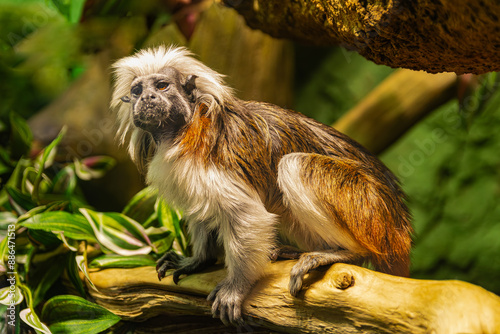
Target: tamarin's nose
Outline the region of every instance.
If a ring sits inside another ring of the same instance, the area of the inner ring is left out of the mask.
[[[152,93],[148,94],[144,94],[146,95],[142,97],[142,99],[143,101],[148,100],[152,100],[156,98],[156,94]]]

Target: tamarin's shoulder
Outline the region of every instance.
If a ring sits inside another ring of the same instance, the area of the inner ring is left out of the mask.
[[[270,103],[251,101],[240,101],[240,112],[248,117],[256,119],[262,119],[266,121],[270,127],[275,127],[282,130],[289,129],[291,132],[302,135],[307,137],[309,135],[321,137],[337,138],[338,140],[351,142],[352,140],[332,127],[324,124],[301,113],[293,110],[284,108]]]
[[[276,121],[279,125],[283,125],[283,123],[287,123],[291,125],[302,126],[309,128],[318,128],[333,133],[337,133],[338,131],[299,112],[281,107],[270,103],[251,101],[240,101],[240,108],[242,113],[261,117],[268,121]]]
[[[239,102],[242,112],[248,112],[253,114],[257,114],[263,116],[274,117],[278,117],[283,119],[283,117],[293,119],[297,117],[307,117],[302,114],[298,112],[280,107],[271,103],[254,101],[246,101],[240,100]]]
[[[287,109],[281,107],[267,102],[247,101],[239,100],[233,111],[249,122],[257,122],[255,123],[265,122],[269,128],[277,128],[283,130],[291,128],[295,131],[307,131],[311,130],[311,127],[319,126],[320,127],[324,125],[300,113],[293,110]]]

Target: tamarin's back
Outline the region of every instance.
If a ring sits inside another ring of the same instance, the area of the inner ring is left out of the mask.
[[[404,197],[397,180],[393,173],[371,153],[358,143],[335,129],[297,112],[266,103],[240,100],[239,105],[227,110],[209,121],[202,116],[198,123],[209,122],[215,133],[206,132],[206,136],[215,136],[217,143],[208,155],[218,163],[227,163],[227,168],[243,169],[239,173],[251,182],[250,176],[251,170],[256,168],[255,163],[271,175],[276,174],[278,162],[284,155],[297,152],[314,153],[358,161],[389,183],[395,192]],[[228,161],[219,161],[221,153]]]

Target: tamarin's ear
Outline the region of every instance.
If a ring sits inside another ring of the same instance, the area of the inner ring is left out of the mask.
[[[130,103],[131,100],[130,97],[126,96],[124,96],[120,98],[121,100],[122,101],[126,103]]]
[[[183,86],[184,89],[187,95],[190,95],[195,88],[196,88],[195,81],[197,77],[196,75],[189,75],[186,80],[186,81]]]

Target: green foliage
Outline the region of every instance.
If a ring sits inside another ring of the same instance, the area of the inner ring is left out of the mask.
[[[0,193],[0,233],[3,239],[0,245],[0,265],[12,272],[17,272],[16,279],[18,297],[16,297],[19,314],[23,322],[39,332],[48,333],[98,333],[117,323],[121,319],[101,307],[84,299],[87,292],[78,272],[82,273],[93,288],[88,269],[95,268],[154,266],[157,255],[174,248],[187,255],[188,251],[180,213],[159,200],[156,193],[149,188],[139,192],[126,206],[122,213],[114,212],[99,212],[92,209],[81,195],[78,184],[103,175],[114,166],[114,160],[108,157],[91,157],[67,163],[57,162],[57,147],[65,133],[64,128],[57,138],[35,157],[26,159],[31,143],[32,135],[23,119],[15,114],[11,114],[10,127],[4,129],[16,142],[7,147],[3,147],[5,167],[0,175],[5,182]],[[12,295],[0,289],[0,303],[8,305]],[[70,286],[79,296],[69,295],[65,286]],[[17,259],[24,257],[23,261],[12,261],[13,250]],[[41,317],[39,311],[42,305]]]
[[[93,259],[91,263],[89,263],[89,268],[124,268],[146,266],[155,266],[156,264],[154,260],[151,256],[147,255],[140,255],[124,256],[113,254],[106,254]]]
[[[461,107],[455,101],[445,105],[419,124],[386,153],[382,156],[387,165],[401,178],[404,187],[410,198],[410,205],[413,212],[416,231],[415,245],[412,258],[412,273],[414,277],[434,279],[460,279],[480,285],[491,291],[500,294],[500,284],[496,278],[500,277],[500,224],[500,209],[498,205],[500,190],[500,133],[498,129],[500,125],[500,81],[497,72],[481,77],[480,87],[462,100]]]
[[[11,157],[17,160],[23,155],[28,152],[31,146],[32,136],[31,132],[28,126],[24,120],[18,115],[12,112],[11,111],[9,120],[10,122],[11,134],[9,152]]]
[[[49,326],[52,333],[70,333],[75,334],[79,333],[86,334],[99,333],[107,329],[120,321],[120,317],[115,315],[104,308],[77,296],[69,295],[60,295],[52,298],[45,303],[42,312],[42,318]]]
[[[83,59],[79,53],[80,49],[79,40],[76,36],[76,30],[53,8],[44,0],[21,1],[17,0],[5,0],[0,2],[0,67],[0,89],[2,93],[3,100],[0,106],[0,122],[8,122],[9,111],[14,110],[24,117],[28,117],[45,106],[49,102],[63,92],[76,77],[73,70],[83,68]],[[0,143],[4,142],[0,136]]]
[[[62,211],[46,211],[32,215],[29,213],[21,217],[22,219],[27,218],[26,220],[20,220],[19,225],[37,231],[41,230],[56,233],[63,232],[64,236],[75,240],[83,240],[91,243],[97,241],[95,237],[91,226],[84,216]]]
[[[78,23],[82,15],[85,2],[85,0],[52,0],[52,2],[60,12],[69,22],[74,23]]]
[[[9,178],[12,173],[16,174],[15,180],[20,172],[22,165],[26,162],[23,160],[17,160],[27,154],[31,146],[32,136],[28,126],[23,118],[12,112],[9,114],[9,123],[3,123],[0,119],[0,138],[4,137],[9,139],[5,145],[0,145],[0,184],[1,188],[9,184],[4,184]],[[0,191],[0,204],[5,198],[5,191]]]

